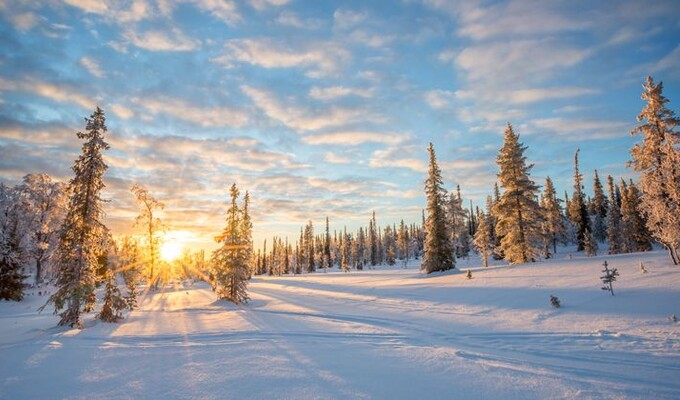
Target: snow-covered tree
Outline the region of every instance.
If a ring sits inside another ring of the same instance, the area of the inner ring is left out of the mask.
[[[240,192],[234,183],[230,188],[231,204],[227,211],[226,225],[223,231],[215,240],[222,245],[212,253],[211,261],[216,290],[218,298],[229,300],[237,304],[248,301],[247,285],[250,272],[249,247],[250,243],[248,227],[244,226],[243,209],[236,204]]]
[[[643,134],[643,144],[636,144],[631,151],[633,169],[641,173],[641,188],[642,192],[640,208],[645,215],[647,226],[654,238],[666,247],[674,264],[680,264],[680,134],[674,130],[680,123],[680,119],[676,118],[673,111],[666,106],[669,101],[663,94],[663,82],[655,84],[652,77],[648,77],[643,87],[642,99],[647,102],[636,119],[641,123],[630,134]]]
[[[607,232],[608,254],[619,254],[623,252],[622,224],[621,220],[622,218],[619,203],[616,198],[615,186],[611,174],[608,178],[609,206],[607,216]]]
[[[606,220],[608,208],[608,202],[603,189],[597,170],[594,171],[593,186],[593,193],[594,193],[592,201],[593,215],[593,225],[592,234],[597,241],[602,242],[606,240],[607,234],[607,227]]]
[[[0,300],[22,301],[23,297],[23,280],[28,277],[22,273],[22,269],[25,258],[25,254],[21,245],[20,221],[20,217],[17,191],[0,183]]]
[[[591,230],[589,220],[588,214],[583,193],[582,176],[579,171],[578,156],[580,149],[577,149],[574,156],[574,191],[569,206],[568,212],[571,223],[576,227],[576,231],[577,251],[581,251],[585,249],[585,240],[586,232]]]
[[[584,235],[584,250],[587,256],[596,256],[599,248],[597,241],[591,231],[587,229]]]
[[[447,223],[451,240],[455,253],[458,258],[466,257],[469,252],[469,247],[470,241],[466,210],[462,206],[462,199],[459,186],[457,186],[456,193],[450,192],[446,205]]]
[[[369,222],[368,235],[369,248],[370,260],[370,266],[376,266],[379,262],[378,236],[378,229],[376,224],[376,220],[375,211],[372,211],[372,216]]]
[[[58,244],[58,237],[60,228],[66,213],[66,206],[68,199],[67,185],[53,180],[48,174],[30,174],[23,177],[23,183],[19,186],[20,206],[21,217],[25,234],[25,246],[27,254],[35,263],[35,285],[42,282],[45,268],[49,265],[50,259]]]
[[[118,250],[118,269],[124,281],[127,291],[125,298],[128,308],[131,310],[137,307],[137,286],[139,279],[141,263],[141,259],[138,242],[129,236],[124,236],[121,241]]]
[[[621,210],[622,220],[621,224],[622,228],[623,248],[624,252],[639,252],[652,250],[651,242],[651,238],[645,222],[644,217],[640,211],[640,193],[636,186],[631,180],[627,186],[622,180],[622,195]]]
[[[106,284],[104,302],[101,310],[95,317],[105,322],[116,322],[122,318],[122,312],[128,305],[121,294],[116,281],[115,274],[111,271],[107,271],[106,278]]]
[[[425,191],[427,202],[427,217],[424,228],[425,234],[424,258],[422,264],[421,269],[428,274],[437,271],[444,271],[455,268],[455,261],[446,223],[446,212],[445,208],[446,196],[446,192],[444,188],[440,169],[437,165],[435,151],[431,142],[428,147],[429,159],[428,176],[425,182]]]
[[[542,219],[541,211],[535,198],[539,188],[530,178],[529,173],[534,164],[527,164],[524,154],[526,146],[519,142],[519,135],[514,133],[512,126],[508,123],[505,131],[504,144],[498,154],[497,161],[500,171],[498,175],[500,184],[504,191],[494,209],[494,214],[497,218],[496,233],[501,239],[500,247],[506,260],[511,264],[517,264],[535,260],[540,254],[541,225]]]
[[[134,195],[140,208],[140,213],[135,220],[135,226],[141,226],[144,230],[147,246],[147,256],[148,264],[147,278],[149,287],[153,288],[157,286],[160,275],[156,267],[159,257],[159,251],[161,244],[161,239],[160,235],[166,228],[162,221],[157,217],[157,213],[165,208],[164,204],[156,199],[149,193],[147,189],[137,184],[132,186],[131,191]]]
[[[323,265],[324,269],[332,268],[331,249],[331,241],[329,229],[329,219],[330,218],[326,217],[326,227],[323,245],[324,246],[323,251],[324,258],[323,259]]]
[[[104,139],[106,128],[104,111],[99,106],[89,118],[85,118],[86,128],[84,133],[78,132],[77,137],[85,142],[82,147],[82,153],[73,165],[74,178],[70,182],[70,197],[67,214],[62,227],[58,248],[53,257],[58,275],[56,283],[57,291],[51,296],[46,305],[52,303],[57,314],[66,307],[60,315],[59,325],[65,325],[82,327],[80,316],[82,312],[92,311],[96,300],[94,292],[96,280],[95,276],[99,257],[102,253],[107,229],[103,223],[104,214],[103,207],[103,199],[99,196],[104,187],[103,176],[107,168],[102,156],[102,151],[110,148]]]
[[[396,263],[396,240],[395,235],[393,229],[390,225],[387,225],[384,231],[383,240],[385,252],[385,260],[386,264],[391,266]]]
[[[399,253],[399,260],[405,260],[405,263],[408,263],[410,252],[410,247],[409,232],[403,219],[402,219],[400,223],[398,232],[397,237],[397,241]]]
[[[542,195],[541,203],[544,216],[543,229],[544,241],[546,246],[552,246],[554,254],[556,251],[556,246],[558,238],[562,237],[566,234],[566,230],[561,209],[551,177],[546,177],[545,189]],[[544,248],[544,253],[549,253],[549,248]]]
[[[494,227],[490,225],[491,218],[486,214],[482,213],[479,217],[477,229],[473,241],[474,246],[482,258],[484,263],[484,267],[488,267],[488,258],[493,252],[494,247],[493,236]]]

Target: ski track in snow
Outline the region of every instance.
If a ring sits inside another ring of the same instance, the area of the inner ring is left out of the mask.
[[[415,270],[377,268],[369,271],[319,273],[294,277],[258,277],[249,284],[251,303],[239,306],[217,300],[206,284],[149,294],[140,301],[140,309],[130,312],[120,324],[103,324],[88,318],[84,331],[55,328],[56,316],[32,312],[45,298],[29,297],[25,303],[0,303],[0,399],[50,398],[241,398],[498,398],[509,399],[554,398],[649,398],[680,399],[680,325],[664,318],[680,311],[680,271],[666,263],[663,252],[649,254],[556,260],[515,267],[473,267],[472,281],[455,272],[424,277]],[[614,299],[598,287],[599,266],[605,258],[622,272]],[[550,309],[547,296],[553,292],[563,300],[564,308]],[[640,275],[636,267],[642,258],[651,273]]]

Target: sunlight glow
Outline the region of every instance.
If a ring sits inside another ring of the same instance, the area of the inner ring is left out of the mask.
[[[170,239],[163,243],[161,247],[161,258],[164,260],[169,262],[174,260],[181,256],[183,249],[182,244],[178,241]]]

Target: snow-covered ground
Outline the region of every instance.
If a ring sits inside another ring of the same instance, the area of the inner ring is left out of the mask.
[[[243,307],[216,301],[208,285],[169,289],[144,297],[140,307],[118,324],[103,324],[89,319],[86,330],[54,328],[58,318],[46,312],[39,316],[34,310],[46,300],[36,294],[19,303],[0,302],[0,399],[72,398],[77,399],[118,398],[277,399],[337,398],[424,399],[480,398],[487,399],[605,398],[680,399],[680,323],[669,320],[670,314],[680,315],[680,267],[671,266],[665,252],[654,253],[570,259],[561,253],[555,260],[512,267],[502,266],[480,267],[478,261],[459,260],[458,268],[473,270],[471,281],[460,271],[421,276],[415,267],[311,274],[295,277],[265,277],[253,279],[249,287],[252,301]],[[605,259],[620,272],[613,297],[600,289],[601,264]],[[563,308],[552,309],[548,299],[552,293],[560,298]],[[650,273],[642,274],[638,268],[641,260]]]

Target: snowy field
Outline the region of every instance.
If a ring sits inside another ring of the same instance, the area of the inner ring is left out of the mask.
[[[501,266],[479,267],[479,261],[458,261],[458,268],[473,270],[471,281],[460,271],[422,276],[414,265],[407,269],[395,267],[364,271],[318,273],[296,277],[266,277],[253,279],[249,287],[252,301],[243,307],[217,301],[207,285],[168,288],[143,298],[141,306],[118,324],[105,324],[89,319],[83,331],[54,327],[58,318],[47,312],[40,315],[34,310],[46,300],[36,294],[19,303],[0,302],[0,399],[194,398],[199,399],[351,399],[510,399],[599,398],[680,399],[680,323],[669,320],[670,314],[680,315],[680,267],[671,266],[664,252],[655,253],[570,259],[564,253],[550,261],[513,267]],[[601,264],[605,259],[620,272],[613,297],[600,289]],[[548,297],[557,294],[564,307],[551,309]],[[640,273],[639,262],[643,261],[649,273]]]

